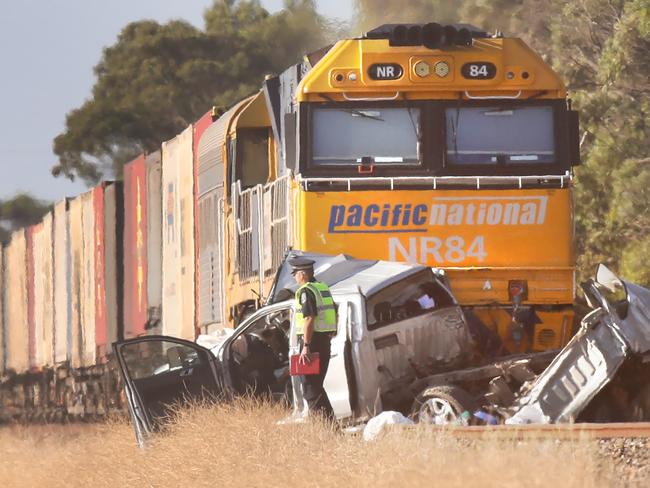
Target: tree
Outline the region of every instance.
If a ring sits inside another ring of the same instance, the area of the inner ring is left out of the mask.
[[[650,181],[650,104],[647,97],[650,92],[650,66],[644,61],[650,45],[650,3],[646,0],[580,0],[569,4],[558,4],[552,37],[557,60],[556,67],[568,81],[581,112],[581,123],[586,136],[582,151],[585,164],[576,171],[577,244],[579,268],[582,276],[592,274],[597,262],[604,262],[616,269],[628,279],[650,285],[650,272],[646,269],[644,251],[650,247],[650,217],[646,216],[650,200],[648,185]],[[581,18],[580,22],[559,22],[563,18]]]
[[[101,60],[95,69],[97,79],[90,99],[67,115],[65,131],[54,139],[54,151],[59,160],[52,170],[54,176],[78,177],[89,183],[94,183],[106,176],[120,177],[122,165],[143,151],[153,151],[207,111],[212,106],[227,106],[259,89],[265,74],[279,72],[300,59],[302,54],[325,43],[326,30],[311,1],[288,1],[285,10],[272,15],[260,6],[259,0],[217,0],[205,13],[205,30],[198,29],[185,22],[173,21],[163,25],[152,21],[141,21],[126,25],[115,44],[105,49]]]
[[[45,202],[36,199],[27,194],[19,194],[10,200],[0,201],[0,242],[8,242],[12,231],[38,223],[47,212],[51,210],[51,205]]]

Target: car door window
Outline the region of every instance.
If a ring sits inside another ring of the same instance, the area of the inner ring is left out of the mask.
[[[118,354],[126,379],[134,390],[142,407],[147,413],[154,428],[158,426],[160,420],[167,415],[170,407],[192,400],[215,396],[221,392],[211,363],[212,357],[209,351],[197,345],[174,339],[157,339],[147,338],[118,344]]]

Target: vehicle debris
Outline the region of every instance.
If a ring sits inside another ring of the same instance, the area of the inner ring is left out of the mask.
[[[613,380],[626,361],[637,361],[637,367],[646,371],[635,378],[646,378],[650,349],[650,290],[622,280],[615,275],[604,265],[600,265],[595,279],[591,279],[582,285],[583,292],[593,311],[583,319],[580,330],[562,350],[547,369],[535,379],[517,399],[513,407],[513,415],[505,421],[510,424],[525,423],[554,423],[575,421],[595,397]],[[650,412],[644,411],[640,415],[647,416]],[[634,387],[643,386],[635,382]]]
[[[478,410],[486,423],[525,424],[548,424],[552,423],[641,421],[650,419],[650,387],[639,380],[648,377],[650,357],[650,290],[622,280],[615,275],[604,265],[600,265],[595,278],[582,284],[584,295],[592,311],[583,318],[578,332],[562,350],[505,358],[488,365],[431,376],[413,385],[414,390],[422,390],[416,397],[413,414],[419,421],[437,424],[470,424],[473,419],[462,419],[463,413]]]

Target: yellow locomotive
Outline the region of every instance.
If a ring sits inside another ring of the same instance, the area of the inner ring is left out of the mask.
[[[571,167],[579,162],[577,113],[570,108],[565,87],[551,68],[519,39],[495,37],[468,25],[384,25],[357,39],[347,39],[311,55],[279,76],[267,78],[262,91],[237,105],[213,123],[220,129],[220,205],[211,205],[215,215],[223,207],[222,232],[209,232],[223,251],[224,278],[215,297],[231,312],[217,320],[203,316],[199,304],[198,325],[204,328],[238,318],[257,297],[267,296],[275,270],[287,248],[332,254],[344,253],[363,258],[416,262],[445,269],[458,301],[501,337],[507,351],[542,350],[564,345],[572,335],[574,286],[573,224]],[[199,234],[222,219],[204,214],[199,201]],[[206,276],[199,271],[199,301],[205,294]]]

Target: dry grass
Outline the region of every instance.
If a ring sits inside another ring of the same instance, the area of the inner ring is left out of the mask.
[[[421,428],[389,431],[379,440],[367,443],[360,438],[336,433],[320,424],[275,425],[275,421],[287,415],[287,411],[242,400],[236,404],[207,408],[196,407],[181,414],[169,432],[156,438],[146,450],[137,449],[130,425],[122,421],[103,425],[60,427],[15,427],[0,429],[0,479],[3,487],[110,487],[149,486],[157,487],[204,486],[254,487],[365,486],[371,487],[394,486],[499,487],[583,487],[614,485],[611,468],[602,464],[593,444],[585,441],[563,442],[544,440],[526,441],[485,439],[471,443]]]

